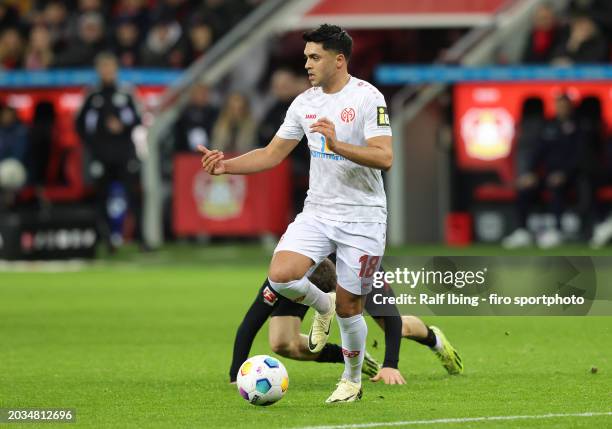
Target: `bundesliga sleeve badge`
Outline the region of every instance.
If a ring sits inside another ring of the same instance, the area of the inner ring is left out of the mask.
[[[377,125],[380,126],[390,126],[389,116],[387,111],[387,107],[385,106],[378,106],[377,109]]]

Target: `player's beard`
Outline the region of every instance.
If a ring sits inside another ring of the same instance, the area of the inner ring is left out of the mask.
[[[320,82],[317,76],[319,75],[313,73],[308,75],[309,80],[310,84],[314,87],[320,86]]]
[[[324,87],[329,80],[330,78],[331,73],[327,73],[323,70],[314,74],[313,79],[309,81],[311,82],[312,87]]]

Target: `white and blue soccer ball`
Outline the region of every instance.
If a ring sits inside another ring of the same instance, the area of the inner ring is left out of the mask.
[[[250,358],[243,363],[238,371],[237,380],[237,385],[238,391],[243,398],[252,404],[264,406],[270,405],[280,400],[284,395],[288,388],[288,376],[285,366],[277,359],[267,355],[257,355]]]

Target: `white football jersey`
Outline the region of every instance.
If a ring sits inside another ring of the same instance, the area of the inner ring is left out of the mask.
[[[335,124],[336,137],[340,141],[359,146],[366,146],[365,140],[377,136],[391,136],[391,129],[384,96],[373,86],[365,81],[350,76],[349,82],[338,93],[325,94],[320,87],[312,87],[298,96],[289,107],[284,122],[277,133],[280,138],[300,140],[306,134],[311,156],[310,163],[309,188],[303,211],[324,219],[347,222],[369,222],[386,223],[387,214],[385,193],[380,170],[359,165],[329,150],[322,134],[311,132],[309,126],[324,116]]]

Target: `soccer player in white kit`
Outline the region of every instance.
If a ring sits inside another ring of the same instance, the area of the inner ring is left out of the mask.
[[[338,26],[325,24],[304,34],[306,67],[312,87],[297,97],[288,109],[284,122],[271,142],[264,148],[254,150],[238,157],[226,160],[222,152],[201,147],[203,169],[211,174],[248,174],[267,170],[277,165],[289,155],[305,134],[311,154],[309,188],[303,210],[289,226],[276,248],[268,272],[270,284],[281,295],[314,308],[316,313],[308,338],[309,348],[313,353],[319,352],[326,343],[334,313],[338,316],[345,366],[340,382],[326,402],[351,402],[361,398],[361,371],[365,350],[367,326],[362,314],[365,296],[371,291],[374,272],[378,270],[385,249],[387,209],[381,171],[391,168],[393,158],[390,126],[384,97],[373,85],[349,75],[347,67],[352,48],[352,38]],[[338,285],[335,293],[324,293],[307,279],[317,265],[335,250]]]

